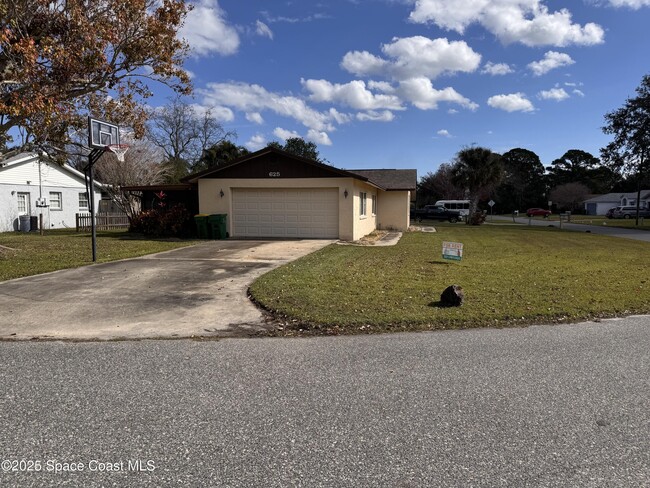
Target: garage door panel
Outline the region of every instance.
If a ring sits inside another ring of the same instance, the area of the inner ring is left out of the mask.
[[[233,189],[233,218],[233,237],[338,238],[338,189]]]

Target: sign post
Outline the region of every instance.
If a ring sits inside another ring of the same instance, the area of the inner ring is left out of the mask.
[[[490,207],[491,221],[493,221],[493,206],[494,206],[496,202],[495,202],[491,199],[488,203],[488,204]]]

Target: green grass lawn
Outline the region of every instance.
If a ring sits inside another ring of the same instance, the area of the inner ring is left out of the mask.
[[[583,233],[562,232],[556,229],[512,226],[473,226],[437,225],[438,233],[406,233],[395,247],[359,247],[334,245],[263,275],[251,287],[252,296],[267,309],[287,319],[284,334],[299,329],[329,333],[350,333],[359,331],[414,330],[516,325],[540,322],[556,322],[650,312],[650,244]],[[460,308],[441,308],[438,303],[441,291],[450,284],[459,284],[464,288],[466,301]],[[464,243],[464,256],[461,262],[446,261],[441,258],[442,241],[455,241]]]
[[[36,233],[0,233],[0,281],[85,265],[92,264],[91,237],[89,233],[77,233],[73,230],[49,230],[43,237]],[[185,241],[144,238],[140,236],[121,231],[97,231],[97,262],[104,262],[140,256],[187,246],[197,241]]]

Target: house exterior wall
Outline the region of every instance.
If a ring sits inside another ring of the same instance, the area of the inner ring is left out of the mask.
[[[377,215],[372,213],[372,195],[376,195],[379,191],[376,187],[357,180],[353,180],[352,202],[353,230],[352,239],[345,240],[357,240],[366,235],[374,231],[377,227]],[[366,193],[366,216],[361,215],[361,193]],[[348,199],[351,199],[349,194]]]
[[[324,178],[203,178],[198,180],[199,206],[200,213],[207,214],[223,214],[232,215],[232,189],[257,188],[336,188],[339,196],[339,239],[346,240],[356,240],[375,230],[377,226],[377,216],[372,215],[372,202],[371,195],[381,192],[375,187],[353,178],[342,177],[338,178]],[[367,210],[365,219],[360,214],[360,192],[367,192]],[[228,232],[232,235],[232,223],[229,217],[227,221]],[[407,200],[407,192],[399,192],[404,194],[403,198]],[[346,189],[348,193],[347,199],[345,195]],[[220,194],[222,190],[224,194],[222,198]],[[378,195],[378,204],[381,200]]]
[[[410,210],[411,192],[405,191],[380,191],[378,203],[378,228],[384,230],[395,230],[403,232],[407,231],[410,225]]]
[[[76,213],[89,210],[79,208],[79,193],[86,193],[85,182],[58,166],[41,163],[41,183],[39,187],[39,165],[36,159],[21,163],[17,163],[0,169],[0,232],[5,232],[19,230],[18,193],[29,193],[29,212],[32,217],[43,213],[43,228],[74,228],[76,223]],[[61,194],[62,210],[56,210],[46,207],[36,207],[36,201],[41,195],[46,198],[49,206],[50,200],[50,192],[57,192]],[[102,194],[96,190],[93,195],[98,206]]]

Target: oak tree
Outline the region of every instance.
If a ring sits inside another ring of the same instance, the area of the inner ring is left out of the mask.
[[[612,169],[628,177],[633,176],[637,182],[637,226],[639,222],[639,209],[641,189],[642,184],[647,181],[650,171],[650,75],[645,75],[642,79],[640,86],[636,88],[636,97],[628,98],[622,107],[605,115],[606,124],[602,129],[604,133],[613,136],[613,141],[601,150],[601,157]]]
[[[131,127],[137,137],[143,136],[146,117],[144,101],[152,95],[149,85],[151,81],[163,83],[179,93],[188,93],[191,89],[189,77],[181,66],[188,53],[188,45],[176,36],[190,7],[182,0],[14,0],[0,2],[0,152],[10,146],[16,150],[41,149],[61,157],[70,141],[70,132],[85,130],[87,115],[91,114]]]

